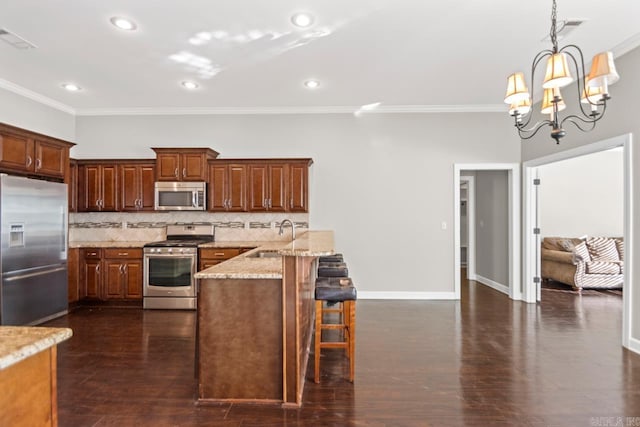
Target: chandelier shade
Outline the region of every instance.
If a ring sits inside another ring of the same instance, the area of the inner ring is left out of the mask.
[[[542,85],[543,95],[541,102],[541,114],[549,115],[549,119],[541,119],[531,125],[533,116],[537,115],[530,106],[537,102],[530,95],[539,91],[530,92],[523,72],[517,72],[507,77],[507,90],[504,102],[509,104],[509,113],[514,119],[514,124],[521,139],[531,139],[545,126],[551,126],[550,136],[558,143],[567,134],[563,127],[564,123],[570,122],[583,132],[591,131],[604,116],[609,99],[608,86],[618,81],[619,78],[611,52],[603,52],[594,56],[590,72],[586,74],[582,50],[576,45],[571,43],[559,49],[557,34],[557,9],[556,0],[552,0],[552,6],[550,37],[552,44],[552,49],[543,50],[535,56],[531,66],[530,87],[536,82],[536,68],[546,60],[546,67]],[[575,86],[575,97],[566,98],[577,103],[577,107],[571,109],[577,113],[561,117],[559,113],[568,108],[559,89],[567,86],[574,83],[567,91],[573,91]]]
[[[591,69],[587,79],[588,85],[592,87],[605,87],[618,81],[619,77],[614,62],[612,52],[602,52],[593,57]]]
[[[573,82],[573,77],[571,76],[566,53],[555,53],[548,58],[546,72],[542,87],[545,89],[554,88],[561,88]]]
[[[504,102],[508,104],[516,104],[526,99],[530,98],[529,92],[527,87],[525,81],[524,73],[518,72],[509,76],[507,80],[507,92],[505,97]]]
[[[559,88],[549,88],[544,90],[543,101],[542,100],[541,113],[544,114],[553,114],[566,109],[566,105],[563,100],[560,92]],[[554,104],[557,105],[557,109],[558,110],[554,111]]]
[[[522,115],[526,114],[530,111],[531,107],[531,102],[530,98],[526,98],[510,105],[509,112],[510,115],[513,116],[517,114],[521,114]]]

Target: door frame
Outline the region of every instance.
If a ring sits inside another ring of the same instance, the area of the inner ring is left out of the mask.
[[[487,163],[473,164],[455,163],[454,168],[454,286],[455,299],[460,299],[461,293],[460,260],[460,190],[461,170],[476,171],[502,170],[507,171],[508,179],[509,214],[508,228],[509,254],[509,298],[519,300],[523,298],[520,283],[521,277],[520,266],[521,260],[520,256],[521,248],[520,238],[521,234],[520,227],[521,220],[520,209],[520,163]]]
[[[632,339],[631,334],[632,317],[631,302],[633,298],[633,243],[632,239],[633,233],[633,207],[631,202],[632,190],[632,134],[630,133],[567,150],[524,162],[523,167],[523,204],[524,208],[523,217],[523,298],[525,302],[536,303],[537,287],[533,277],[540,277],[540,264],[536,258],[536,240],[532,231],[535,226],[535,214],[537,207],[535,200],[533,177],[537,176],[537,167],[547,164],[607,150],[623,146],[624,207],[623,234],[625,249],[625,257],[623,293],[622,345],[627,348],[631,348]],[[633,351],[640,352],[640,348],[634,342]]]

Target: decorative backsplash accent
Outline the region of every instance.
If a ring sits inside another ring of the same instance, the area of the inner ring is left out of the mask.
[[[292,220],[297,228],[304,229],[309,229],[309,215],[305,213],[278,213],[211,213],[189,212],[135,213],[110,213],[96,212],[94,213],[71,213],[69,217],[70,241],[151,241],[163,239],[166,226],[176,224],[199,224],[214,225],[216,229],[216,240],[220,241],[237,240],[280,240],[284,237],[278,235],[278,229],[281,221],[286,218]]]

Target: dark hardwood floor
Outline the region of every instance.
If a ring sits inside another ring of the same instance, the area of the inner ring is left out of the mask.
[[[302,409],[244,405],[195,406],[194,367],[194,313],[185,311],[145,311],[133,308],[81,308],[64,317],[50,322],[46,326],[67,326],[73,329],[74,337],[58,347],[59,426],[476,426],[569,426],[640,425],[640,356],[621,348],[621,297],[614,295],[576,295],[569,293],[544,294],[541,306],[510,301],[505,295],[473,282],[463,285],[463,301],[358,301],[357,312],[356,383],[346,382],[347,364],[339,350],[323,352],[322,381],[318,386],[312,382],[313,368],[310,364]]]

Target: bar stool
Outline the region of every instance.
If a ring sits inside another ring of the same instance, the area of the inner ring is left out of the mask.
[[[346,263],[342,262],[322,262],[318,264],[318,269],[317,273],[318,277],[348,277],[348,269]]]
[[[349,361],[349,381],[353,383],[355,372],[355,335],[356,323],[355,314],[357,294],[355,286],[350,278],[328,277],[320,277],[316,280],[315,295],[316,304],[315,321],[314,354],[315,360],[314,383],[320,383],[320,354],[322,348],[345,348]],[[323,307],[325,303],[332,305],[338,303],[342,304],[341,314],[339,323],[324,323],[324,314],[330,311]],[[322,330],[340,330],[342,334],[342,341],[322,341]]]
[[[318,258],[319,263],[327,263],[340,262],[344,262],[344,259],[342,254],[341,253],[337,253],[335,254],[326,256],[322,256]]]

